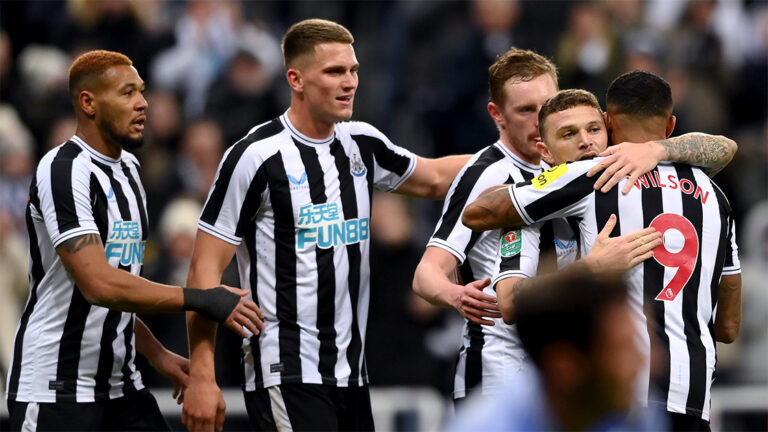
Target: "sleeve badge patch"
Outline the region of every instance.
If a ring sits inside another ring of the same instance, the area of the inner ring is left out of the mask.
[[[561,164],[550,169],[542,173],[534,179],[532,180],[532,184],[535,189],[539,190],[545,187],[553,182],[567,172],[568,168],[566,164]]]
[[[522,244],[522,240],[521,229],[514,229],[507,232],[502,236],[500,246],[500,253],[502,257],[511,257],[516,255],[521,252]]]

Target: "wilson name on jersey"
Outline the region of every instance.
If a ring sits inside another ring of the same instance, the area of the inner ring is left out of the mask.
[[[655,378],[651,378],[647,369],[640,390],[641,395],[666,406],[667,411],[709,418],[710,390],[715,368],[714,314],[717,304],[717,292],[721,276],[740,272],[732,211],[724,193],[699,169],[688,165],[663,163],[637,181],[626,196],[619,192],[625,180],[605,194],[593,190],[594,179],[586,177],[585,173],[601,159],[559,165],[544,173],[531,182],[509,188],[511,198],[521,217],[528,223],[557,217],[574,216],[579,218],[583,251],[590,250],[599,231],[612,213],[619,218],[612,235],[621,235],[650,226],[663,234],[663,245],[656,248],[654,257],[632,268],[626,276],[630,292],[630,301],[636,316],[639,330],[639,343],[649,357],[664,359],[662,370]],[[651,345],[651,336],[660,343]]]
[[[134,315],[88,304],[54,249],[67,240],[87,234],[100,235],[107,259],[111,266],[139,275],[143,264],[147,227],[145,193],[139,177],[139,163],[132,154],[124,151],[119,159],[109,158],[97,152],[78,137],[74,137],[47,153],[40,162],[31,185],[26,215],[30,246],[30,293],[17,330],[7,389],[8,400],[24,402],[90,402],[120,397],[128,392],[143,388],[140,375],[135,366]]]
[[[416,155],[389,142],[388,138],[369,124],[358,122],[337,122],[333,136],[323,140],[312,139],[299,133],[285,115],[258,126],[226,152],[201,216],[199,228],[223,240],[239,246],[236,253],[242,288],[250,290],[252,297],[265,314],[265,330],[243,342],[244,389],[248,391],[283,383],[301,382],[342,386],[359,386],[368,382],[363,357],[368,310],[370,270],[369,253],[371,193],[373,189],[394,190],[408,178],[415,168]]]

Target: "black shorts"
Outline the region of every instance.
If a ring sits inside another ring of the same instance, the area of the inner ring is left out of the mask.
[[[171,431],[162,415],[154,397],[146,388],[119,398],[105,401],[85,403],[70,402],[41,403],[8,401],[11,431],[31,430],[40,431]]]
[[[374,427],[368,386],[358,387],[340,387],[318,384],[284,384],[254,391],[244,392],[245,404],[251,424],[256,431],[292,430],[297,431],[373,431]]]
[[[673,431],[678,432],[686,432],[690,431],[705,432],[710,432],[711,430],[709,421],[703,419],[697,416],[678,413],[669,413]]]

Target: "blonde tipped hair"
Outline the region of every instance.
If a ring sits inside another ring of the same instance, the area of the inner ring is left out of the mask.
[[[315,18],[301,21],[291,26],[285,35],[282,41],[282,49],[286,68],[290,68],[294,66],[296,59],[306,54],[312,53],[316,45],[324,43],[332,43],[336,42],[350,44],[354,43],[354,37],[348,29],[337,23],[322,19]]]

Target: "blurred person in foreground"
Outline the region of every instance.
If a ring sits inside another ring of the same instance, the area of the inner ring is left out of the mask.
[[[291,105],[284,115],[257,126],[226,152],[201,215],[188,283],[199,287],[219,282],[224,269],[236,254],[242,286],[253,290],[253,299],[264,309],[266,329],[260,334],[249,335],[242,343],[245,404],[253,427],[258,429],[367,430],[374,429],[364,353],[370,294],[370,210],[373,188],[418,197],[443,199],[452,180],[469,156],[450,156],[438,159],[423,158],[394,143],[369,123],[351,121],[359,67],[352,44],[355,39],[345,27],[327,20],[311,19],[294,24],[283,37],[285,76],[291,89]],[[215,323],[196,314],[188,314],[192,377],[184,401],[183,423],[192,431],[222,429],[226,405],[213,373]]]
[[[129,58],[119,53],[101,50],[88,52],[78,57],[69,69],[69,90],[78,123],[74,136],[46,154],[38,165],[31,183],[26,213],[30,258],[29,296],[17,330],[6,394],[12,430],[168,430],[154,397],[145,389],[134,362],[136,351],[143,353],[154,367],[174,382],[174,397],[182,398],[188,379],[188,361],[164,348],[134,313],[153,313],[195,310],[244,335],[243,324],[256,333],[261,324],[259,308],[244,296],[245,291],[222,287],[206,290],[163,285],[141,278],[147,229],[145,195],[139,176],[139,164],[135,156],[123,149],[136,149],[142,142],[147,103],[143,96],[144,84]]]
[[[514,300],[517,330],[524,349],[532,357],[533,371],[517,375],[515,379],[507,383],[500,395],[492,398],[478,398],[468,402],[455,423],[449,426],[450,431],[482,430],[527,431],[583,430],[614,431],[659,431],[665,426],[656,418],[632,411],[634,383],[643,365],[643,356],[634,342],[635,329],[626,286],[619,274],[596,274],[586,264],[578,263],[562,271],[532,279],[528,289],[520,291]]]
[[[614,142],[639,141],[640,145],[625,144],[606,150],[607,158],[581,160],[594,136],[603,135],[603,115],[594,95],[580,90],[561,91],[544,105],[540,113],[544,157],[558,163],[574,159],[579,162],[558,165],[530,183],[494,187],[483,193],[464,213],[463,222],[475,230],[532,223],[558,217],[578,216],[583,248],[588,251],[594,243],[598,228],[614,213],[619,217],[614,235],[650,226],[663,234],[664,243],[654,249],[654,258],[634,267],[626,274],[637,328],[637,340],[648,361],[638,383],[638,399],[652,405],[661,405],[669,412],[675,430],[709,430],[710,389],[716,362],[715,341],[731,343],[738,334],[741,318],[741,281],[733,215],[728,201],[720,189],[707,176],[724,167],[701,169],[691,165],[660,163],[634,181],[626,179],[632,168],[607,168],[621,149],[630,161],[639,160],[631,154],[650,152],[670,155],[673,150],[660,143],[675,128],[670,87],[662,78],[647,72],[635,71],[618,77],[608,89],[606,122]],[[621,195],[617,189],[595,191],[589,177],[602,172],[601,178],[620,179]],[[728,139],[688,134],[689,145],[680,149],[689,154],[698,154],[706,141]],[[650,361],[655,358],[664,358],[658,374],[651,374]],[[524,281],[516,285],[513,295],[525,289]],[[704,155],[705,159],[718,159],[723,154]],[[660,344],[650,344],[656,338]]]

